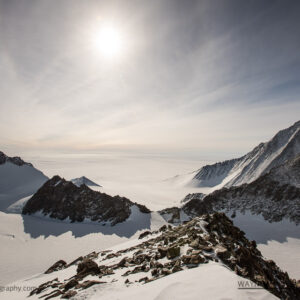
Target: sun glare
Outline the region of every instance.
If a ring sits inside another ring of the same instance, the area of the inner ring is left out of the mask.
[[[98,50],[99,50],[102,55],[106,58],[115,58],[121,55],[123,50],[123,42],[124,42],[120,33],[117,29],[112,26],[104,26],[95,34],[94,39],[94,41]]]

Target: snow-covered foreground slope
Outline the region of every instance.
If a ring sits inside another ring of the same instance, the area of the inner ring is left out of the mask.
[[[85,257],[80,257],[75,261],[68,264],[61,261],[49,268],[45,274],[37,274],[29,278],[12,283],[5,287],[2,295],[7,299],[37,299],[49,297],[72,297],[72,299],[215,299],[277,299],[274,294],[282,298],[288,297],[292,299],[300,295],[293,282],[272,262],[264,260],[253,242],[249,242],[238,228],[232,226],[231,222],[221,213],[196,219],[185,225],[173,228],[165,226],[158,231],[150,233],[142,239],[129,241],[104,251],[98,251],[91,253]],[[231,232],[231,239],[227,236]],[[263,289],[262,284],[267,290]]]
[[[145,285],[139,284],[130,287],[125,284],[120,282],[112,283],[104,287],[91,288],[77,297],[76,296],[72,299],[85,299],[96,300],[100,299],[107,300],[131,300],[135,299],[154,300],[166,300],[217,299],[248,300],[250,299],[261,300],[279,299],[264,289],[256,288],[256,284],[237,275],[224,266],[213,262],[197,268],[173,274],[158,281],[152,282]],[[23,281],[15,282],[7,287],[27,287],[30,289],[37,286],[46,280],[54,278],[52,276],[47,276],[37,276],[25,282]],[[8,300],[22,300],[26,299],[29,292],[23,291],[19,292],[13,291],[11,292],[3,292],[3,296]],[[238,288],[243,285],[250,288]],[[61,270],[60,274],[66,273]],[[31,297],[34,300],[39,298]]]
[[[235,274],[224,266],[214,263],[210,263],[197,268],[188,270],[184,273],[180,272],[161,279],[160,281],[151,282],[145,285],[140,285],[133,288],[125,288],[124,284],[116,285],[107,289],[93,292],[91,291],[86,293],[87,299],[91,295],[90,299],[93,300],[99,299],[114,300],[122,299],[126,300],[139,299],[150,300],[154,299],[159,300],[167,300],[172,299],[176,300],[207,299],[234,299],[238,300],[255,299],[260,300],[279,299],[263,289],[243,289],[238,286],[244,284],[255,287],[255,284]]]
[[[128,240],[128,238],[135,238],[141,230],[149,229],[154,230],[161,226],[166,222],[156,213],[150,213],[148,219],[142,218],[139,214],[132,215],[130,219],[123,223],[118,224],[113,227],[109,226],[102,226],[96,223],[73,223],[57,221],[43,217],[31,216],[24,216],[17,214],[7,214],[0,211],[0,286],[24,277],[43,271],[60,258],[70,261],[81,255],[86,254],[92,251],[104,249]]]
[[[30,164],[24,164],[20,166],[15,164],[11,162],[5,162],[4,164],[0,164],[0,210],[4,211],[12,204],[17,201],[21,198],[28,196],[34,193],[48,178],[40,171],[36,169]]]
[[[218,189],[224,186],[228,187],[252,182],[261,175],[266,173],[271,169],[281,164],[286,160],[292,159],[295,156],[300,153],[300,120],[292,126],[279,132],[268,142],[260,144],[247,154],[239,158],[204,166],[197,171],[186,175],[178,176],[172,179],[174,182],[186,184],[195,187],[213,187],[214,189]]]

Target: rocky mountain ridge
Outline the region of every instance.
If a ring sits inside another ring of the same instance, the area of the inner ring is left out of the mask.
[[[279,166],[274,168],[251,183],[238,186],[234,186],[217,190],[206,196],[195,194],[188,194],[188,201],[185,201],[183,206],[164,209],[160,213],[168,222],[176,224],[202,214],[218,211],[238,211],[242,212],[249,211],[253,214],[261,214],[264,218],[270,222],[278,222],[285,218],[296,224],[300,224],[300,154]]]
[[[0,152],[0,165],[5,164],[3,163],[9,162],[18,166],[22,166],[25,165],[30,166],[34,166],[30,163],[26,162],[19,157],[10,157],[5,154],[1,151]]]
[[[204,215],[184,224],[174,227],[165,225],[155,232],[146,231],[140,235],[141,242],[130,247],[116,251],[109,250],[98,252],[93,252],[88,255],[79,257],[69,264],[62,260],[58,261],[44,273],[53,275],[49,280],[30,292],[29,298],[40,298],[49,299],[58,297],[67,298],[84,296],[84,292],[93,286],[93,292],[100,292],[107,287],[112,288],[117,282],[122,281],[125,288],[131,288],[139,284],[147,284],[178,272],[185,272],[191,268],[196,268],[208,263],[215,263],[225,266],[240,276],[249,280],[259,288],[263,288],[281,299],[299,299],[300,295],[299,283],[289,278],[288,274],[284,272],[271,260],[265,260],[257,248],[255,242],[246,239],[243,232],[233,225],[231,221],[222,213],[216,213],[209,215]]]
[[[28,200],[23,209],[22,214],[33,214],[40,213],[55,219],[64,220],[69,220],[72,222],[81,222],[87,219],[91,221],[99,222],[103,225],[107,224],[112,225],[123,222],[131,216],[133,207],[135,207],[142,213],[147,214],[151,212],[145,206],[135,203],[124,197],[116,196],[112,197],[104,193],[97,192],[92,190],[84,184],[78,187],[73,183],[58,176],[55,176],[49,180]]]

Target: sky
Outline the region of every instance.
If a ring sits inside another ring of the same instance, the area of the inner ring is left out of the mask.
[[[300,86],[300,1],[258,1],[225,0],[221,1],[164,0],[156,1],[28,0],[0,0],[0,132],[1,150],[12,156],[22,153],[62,152],[66,153],[121,152],[133,154],[148,153],[156,155],[202,158],[234,157],[249,151],[260,142],[269,140],[278,130],[288,127],[299,120],[300,104],[299,98]],[[118,54],[110,58],[104,55],[96,44],[100,29],[108,24],[115,29],[123,44]]]

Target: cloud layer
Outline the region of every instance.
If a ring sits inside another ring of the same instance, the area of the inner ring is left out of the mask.
[[[89,151],[108,150],[141,151],[206,155],[210,153],[242,153],[258,143],[271,137],[277,130],[289,126],[299,118],[300,104],[299,98],[300,86],[300,38],[298,31],[300,24],[300,4],[296,1],[125,1],[28,1],[1,0],[0,7],[0,137],[3,145],[8,151],[18,153],[18,149],[40,150]],[[100,23],[105,21],[113,22],[126,37],[126,51],[116,62],[106,62],[92,45],[90,36]]]

